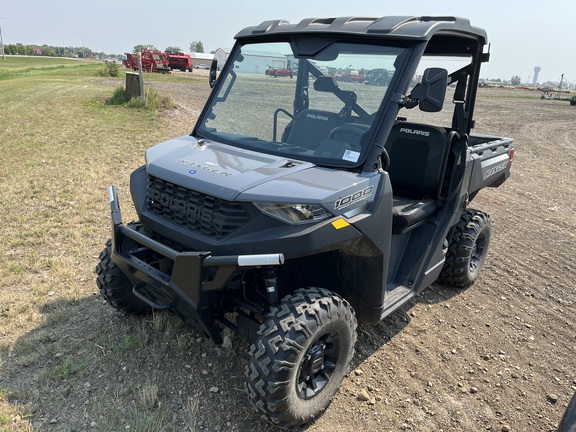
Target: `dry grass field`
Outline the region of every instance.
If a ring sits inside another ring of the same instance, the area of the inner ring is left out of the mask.
[[[162,312],[142,319],[122,316],[102,300],[96,289],[94,269],[110,228],[106,186],[117,184],[125,220],[135,216],[130,206],[129,174],[144,162],[144,149],[168,138],[189,133],[209,92],[206,76],[199,80],[200,72],[147,77],[148,86],[174,97],[180,108],[166,112],[139,110],[104,103],[123,79],[96,78],[100,65],[80,62],[51,65],[12,63],[0,63],[0,214],[0,431],[273,431],[250,407],[243,391],[243,376],[248,344],[231,334],[231,347],[217,347],[183,326],[176,318]],[[361,326],[353,369],[325,414],[301,430],[320,431],[554,431],[576,386],[576,321],[574,247],[576,236],[576,176],[576,108],[565,102],[539,100],[539,94],[520,90],[480,89],[476,114],[478,132],[515,138],[517,151],[511,179],[500,188],[482,191],[471,205],[492,214],[493,236],[489,262],[476,284],[461,292],[434,285],[376,327]]]

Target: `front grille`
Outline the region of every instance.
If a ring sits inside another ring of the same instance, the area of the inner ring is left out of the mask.
[[[243,205],[194,191],[149,175],[147,189],[147,209],[153,213],[180,226],[216,239],[224,238],[232,233],[244,224],[249,221],[249,217]]]

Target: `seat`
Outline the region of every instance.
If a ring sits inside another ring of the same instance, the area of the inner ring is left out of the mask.
[[[436,211],[438,194],[444,172],[448,150],[447,134],[445,129],[428,125],[404,122],[397,122],[393,127],[385,146],[390,158],[389,174],[394,196],[393,211],[393,227],[397,230],[408,230],[419,225]]]
[[[295,118],[288,135],[286,139],[286,143],[296,145],[311,150],[317,150],[321,142],[329,137],[330,132],[339,124],[340,118],[338,114],[325,111],[310,109],[304,109]]]
[[[397,231],[404,231],[413,228],[422,223],[425,219],[433,214],[436,209],[436,201],[432,199],[416,200],[397,196],[393,196],[393,228]]]

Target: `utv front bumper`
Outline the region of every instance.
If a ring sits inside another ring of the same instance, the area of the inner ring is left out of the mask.
[[[212,338],[215,343],[221,343],[220,330],[214,325],[215,319],[210,293],[215,291],[224,289],[235,271],[240,267],[272,266],[284,264],[284,257],[282,253],[249,255],[213,256],[209,251],[179,252],[128,226],[123,224],[115,185],[108,189],[111,209],[112,225],[112,261],[134,282],[133,295],[156,309],[172,309],[186,322],[199,331]],[[171,271],[164,271],[165,266],[156,266],[145,257],[155,256],[154,262],[169,260]]]

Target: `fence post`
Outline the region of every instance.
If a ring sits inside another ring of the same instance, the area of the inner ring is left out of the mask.
[[[140,94],[141,98],[145,101],[145,96],[144,85],[142,67],[142,56],[140,50],[138,53],[138,68],[140,87]]]

